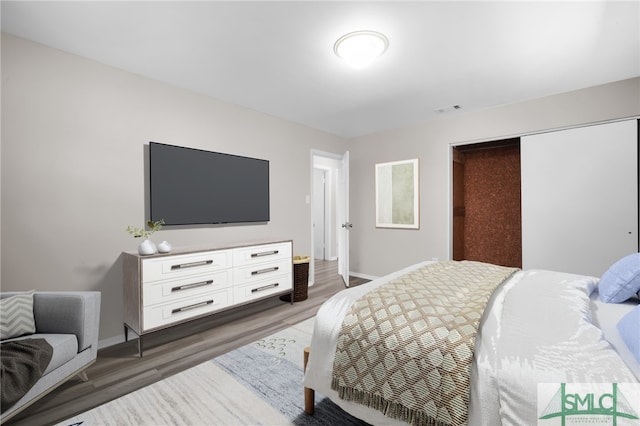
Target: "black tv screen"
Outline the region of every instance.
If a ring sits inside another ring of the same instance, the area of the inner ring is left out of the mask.
[[[164,144],[150,141],[149,148],[149,169],[150,173],[149,186],[150,215],[152,221],[163,220],[168,225],[217,224],[251,222],[266,222],[270,220],[269,188],[269,161],[265,160]]]

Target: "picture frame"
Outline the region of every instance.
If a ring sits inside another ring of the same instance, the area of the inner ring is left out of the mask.
[[[375,164],[375,204],[376,228],[419,229],[419,159],[414,159]]]

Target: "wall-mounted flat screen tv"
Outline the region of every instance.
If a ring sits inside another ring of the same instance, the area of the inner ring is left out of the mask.
[[[269,184],[269,161],[265,160],[183,147],[153,142],[149,142],[149,186],[150,218],[155,221],[162,219],[166,225],[185,225],[266,222],[270,220]]]

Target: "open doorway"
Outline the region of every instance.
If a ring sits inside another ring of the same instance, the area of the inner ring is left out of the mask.
[[[337,250],[335,242],[335,225],[336,220],[335,207],[335,195],[336,191],[335,184],[335,171],[333,168],[314,164],[313,173],[313,182],[312,223],[314,239],[314,259],[333,261],[337,260]]]
[[[311,155],[311,193],[310,197],[311,211],[311,245],[312,251],[310,269],[310,285],[315,281],[315,261],[337,262],[343,266],[344,257],[348,257],[348,251],[343,255],[344,236],[340,234],[347,232],[341,228],[346,208],[345,186],[349,181],[344,179],[345,155],[341,155],[312,150]]]

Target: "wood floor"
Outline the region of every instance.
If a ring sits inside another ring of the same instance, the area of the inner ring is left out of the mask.
[[[307,300],[292,304],[283,302],[277,297],[172,328],[168,330],[144,336],[144,358],[138,356],[137,339],[100,350],[96,361],[87,371],[89,382],[83,382],[77,378],[73,378],[3,425],[26,425],[33,426],[54,424],[206,361],[234,349],[274,333],[315,315],[321,304],[334,294],[346,287],[337,272],[337,262],[315,260],[315,284],[309,288]],[[351,277],[350,286],[361,284],[367,280]]]

